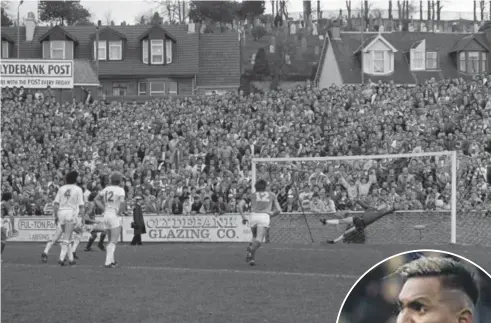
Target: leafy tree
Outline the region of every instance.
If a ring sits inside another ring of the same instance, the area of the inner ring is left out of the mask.
[[[3,1],[2,3],[1,12],[1,26],[9,26],[13,25],[13,22],[6,12],[6,10],[3,5]]]
[[[264,48],[260,48],[256,54],[252,72],[253,72],[254,75],[259,76],[269,76],[270,74],[268,59],[267,54]]]
[[[266,35],[267,33],[266,29],[262,26],[254,26],[251,31],[251,35],[252,35],[255,41],[257,41]]]
[[[158,25],[163,23],[163,19],[158,12],[154,12],[150,21],[150,24],[154,25]]]
[[[239,12],[239,17],[244,20],[249,19],[253,20],[263,14],[264,14],[265,10],[265,1],[255,1],[247,0],[241,2]]]
[[[241,7],[240,3],[233,1],[191,1],[190,4],[189,15],[190,19],[197,23],[202,22],[209,21],[223,23],[230,23],[239,16],[239,11]]]
[[[122,21],[120,24],[120,26],[127,26],[127,22],[126,21]]]
[[[61,25],[67,24],[70,25],[76,24],[78,22],[86,21],[90,20],[91,16],[90,12],[80,4],[80,0],[76,0],[72,1],[66,0],[68,1],[40,1],[39,4],[40,20],[44,22],[60,22]]]

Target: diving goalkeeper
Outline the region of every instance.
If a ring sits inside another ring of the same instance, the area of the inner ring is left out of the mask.
[[[361,214],[357,216],[352,216],[339,219],[334,219],[330,220],[324,219],[320,219],[323,225],[332,225],[347,224],[348,227],[344,233],[339,237],[334,240],[327,239],[327,243],[334,244],[343,240],[344,240],[352,234],[358,231],[364,233],[365,228],[371,224],[384,217],[395,212],[397,210],[393,207],[387,208],[387,207],[376,209],[365,203],[357,199],[356,202],[366,210]],[[343,217],[350,213],[350,211],[342,211],[337,213],[339,217]]]

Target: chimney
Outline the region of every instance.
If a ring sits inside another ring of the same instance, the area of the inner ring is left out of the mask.
[[[341,39],[340,38],[340,26],[335,25],[330,28],[330,30],[331,38],[337,40]]]
[[[33,41],[33,37],[35,32],[36,23],[35,16],[33,12],[29,12],[26,19],[25,23],[26,41],[31,42],[29,41]]]
[[[196,33],[195,32],[195,26],[194,22],[190,21],[192,22],[189,22],[188,27],[188,34]]]

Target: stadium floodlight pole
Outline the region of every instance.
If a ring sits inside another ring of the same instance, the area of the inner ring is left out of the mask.
[[[17,44],[16,42],[17,48],[17,59],[21,58],[20,57],[20,7],[23,3],[25,1],[21,0],[18,5],[17,16]]]
[[[451,243],[456,244],[457,242],[457,229],[456,231],[457,223],[457,151],[452,151],[451,154]]]

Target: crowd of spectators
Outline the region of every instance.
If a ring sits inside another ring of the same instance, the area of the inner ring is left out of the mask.
[[[458,150],[458,208],[464,210],[482,210],[489,207],[491,195],[489,179],[491,159],[491,84],[483,77],[470,81],[456,79],[437,82],[433,80],[414,87],[379,82],[322,89],[311,88],[310,84],[287,91],[275,91],[245,95],[241,92],[206,96],[156,98],[143,104],[92,100],[80,102],[58,102],[51,89],[34,92],[23,89],[2,89],[2,179],[1,186],[2,192],[12,191],[12,210],[15,215],[38,215],[50,213],[54,196],[68,169],[76,169],[80,173],[79,182],[88,196],[102,189],[108,182],[108,175],[116,169],[125,175],[125,187],[130,206],[136,197],[141,197],[146,213],[171,214],[220,214],[237,211],[239,199],[251,191],[251,157],[314,157],[389,154]],[[267,178],[285,212],[311,211],[326,212],[343,209],[357,209],[356,199],[361,199],[375,206],[394,204],[402,210],[448,210],[450,206],[451,180],[450,159],[446,157],[385,158],[358,160],[257,163],[257,178]]]

